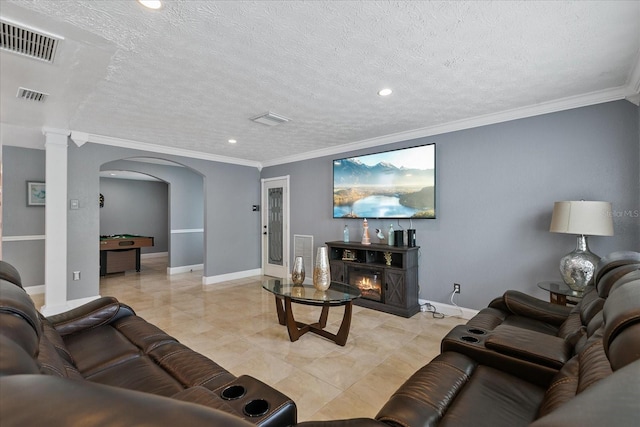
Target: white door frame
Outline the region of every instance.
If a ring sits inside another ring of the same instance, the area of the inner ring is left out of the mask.
[[[261,179],[261,185],[262,213],[261,217],[262,257],[262,274],[277,277],[288,277],[289,273],[290,243],[290,175],[278,177]],[[283,254],[283,266],[278,266],[268,263],[268,253],[267,249],[268,241],[268,231],[266,229],[268,222],[268,198],[267,189],[270,184],[282,184],[283,192],[283,226],[282,230]]]

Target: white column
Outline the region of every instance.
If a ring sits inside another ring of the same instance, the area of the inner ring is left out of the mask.
[[[46,128],[42,130],[45,135],[46,163],[45,179],[46,183],[45,230],[45,304],[40,311],[46,316],[66,311],[71,308],[67,303],[67,169],[68,141],[69,131]]]

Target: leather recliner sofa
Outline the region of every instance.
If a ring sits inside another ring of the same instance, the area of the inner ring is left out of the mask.
[[[640,253],[632,252],[616,252],[602,259],[598,265],[595,288],[585,294],[584,298],[572,309],[542,301],[523,294],[519,296],[514,291],[507,291],[503,297],[495,299],[490,307],[482,310],[465,325],[456,326],[442,341],[441,346],[442,351],[456,351],[473,358],[481,363],[499,365],[501,370],[523,376],[529,381],[544,385],[552,379],[568,360],[581,351],[590,338],[602,324],[602,308],[608,296],[628,278],[640,270]],[[567,316],[555,333],[550,333],[551,324],[546,323],[550,318],[544,314],[551,312],[556,307],[569,309]],[[516,294],[513,299],[509,294]]]
[[[575,353],[568,360],[556,363],[554,367],[541,362],[547,356],[546,339],[553,339],[565,343],[563,338],[525,329],[512,328],[508,331],[513,335],[500,337],[505,347],[510,342],[521,353],[504,353],[485,346],[486,341],[495,335],[495,331],[478,329],[475,334],[467,330],[475,328],[464,325],[454,328],[443,341],[443,352],[415,373],[396,391],[373,419],[364,418],[328,421],[313,421],[301,423],[300,427],[344,427],[487,426],[529,426],[533,427],[562,426],[599,427],[603,425],[636,426],[640,417],[640,292],[640,278],[636,270],[622,275],[611,287],[602,309],[592,316],[584,334],[575,347]],[[469,350],[451,343],[462,336],[475,339],[476,350]],[[458,334],[460,327],[468,331],[466,335]],[[533,359],[528,351],[535,353]]]
[[[572,308],[543,301],[518,291],[511,290],[507,291],[500,297],[496,298],[485,308],[467,322],[467,326],[490,330],[503,326],[507,326],[531,330],[565,339],[571,345],[577,341],[589,322],[601,309],[613,285],[623,276],[632,271],[640,269],[640,253],[631,251],[619,251],[610,254],[600,260],[597,266],[594,278],[595,285],[588,288],[583,298]]]
[[[31,299],[22,288],[18,272],[8,263],[0,260],[0,425],[5,426],[47,425],[52,426],[85,425],[202,425],[239,426],[244,425],[287,426],[296,424],[297,408],[293,401],[280,392],[250,376],[236,377],[213,361],[183,345],[160,329],[137,316],[131,308],[110,297],[104,297],[62,314],[44,318],[36,309]]]
[[[506,426],[526,425],[536,420],[545,425],[544,417],[562,409],[564,404],[579,397],[581,393],[591,389],[597,390],[601,400],[595,410],[609,411],[607,405],[612,398],[610,387],[597,388],[600,381],[614,374],[616,379],[621,380],[625,376],[633,376],[640,382],[640,282],[630,282],[618,288],[609,296],[602,311],[602,322],[581,347],[579,352],[565,363],[548,383],[541,380],[542,376],[530,375],[537,370],[533,364],[523,365],[521,370],[503,370],[504,363],[497,352],[493,362],[488,358],[482,363],[459,352],[445,351],[411,377],[391,398],[378,414],[377,420],[404,420],[398,424],[404,426],[441,424],[445,425]],[[610,423],[623,425],[624,420],[637,419],[640,409],[635,404],[618,413],[610,412]],[[585,425],[594,425],[591,420],[583,420]],[[624,395],[623,399],[628,399],[630,395]],[[574,414],[578,419],[580,414]]]
[[[299,423],[300,427],[404,427],[445,425],[462,426],[528,426],[535,427],[568,426],[592,427],[606,425],[635,426],[640,418],[640,321],[640,276],[636,270],[616,278],[602,309],[592,316],[571,357],[565,362],[554,361],[558,366],[541,363],[550,352],[544,348],[547,343],[541,336],[565,342],[562,338],[533,331],[522,341],[516,328],[512,328],[514,349],[524,342],[524,352],[506,354],[485,346],[487,340],[497,335],[491,330],[468,332],[471,338],[480,337],[472,350],[452,343],[461,336],[456,326],[443,341],[442,353],[410,377],[391,397],[374,419],[365,418]],[[2,425],[70,425],[82,422],[93,425],[173,425],[177,424],[241,426],[246,424],[235,407],[227,408],[219,393],[232,389],[236,379],[221,387],[194,385],[168,397],[93,383],[85,379],[69,380],[60,375],[42,375],[43,363],[36,357],[25,357],[33,348],[32,316],[21,312],[26,309],[15,302],[7,305],[3,286],[0,301],[0,418]],[[526,342],[529,337],[542,341]],[[149,337],[149,344],[157,338]]]

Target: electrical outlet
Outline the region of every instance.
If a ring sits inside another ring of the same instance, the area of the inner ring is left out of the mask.
[[[454,283],[453,285],[454,293],[458,293],[457,294],[461,293],[461,285],[457,283]]]

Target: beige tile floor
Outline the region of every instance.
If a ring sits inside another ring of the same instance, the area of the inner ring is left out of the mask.
[[[440,341],[452,327],[466,321],[456,317],[434,319],[431,313],[419,313],[408,319],[360,307],[354,307],[351,329],[347,343],[343,348],[315,334],[306,334],[295,343],[290,342],[285,327],[278,324],[273,295],[262,289],[260,276],[210,285],[202,285],[201,272],[166,276],[166,258],[147,258],[142,260],[142,271],[110,275],[100,280],[100,293],[104,296],[114,296],[134,309],[137,314],[160,327],[180,341],[215,361],[235,375],[252,375],[286,394],[297,403],[299,421],[367,417],[373,417],[396,389],[414,372],[438,354]],[[319,307],[293,305],[296,320],[315,323],[319,314]],[[337,332],[344,308],[330,308],[328,330]],[[39,308],[43,303],[43,295],[34,295],[33,299]]]

